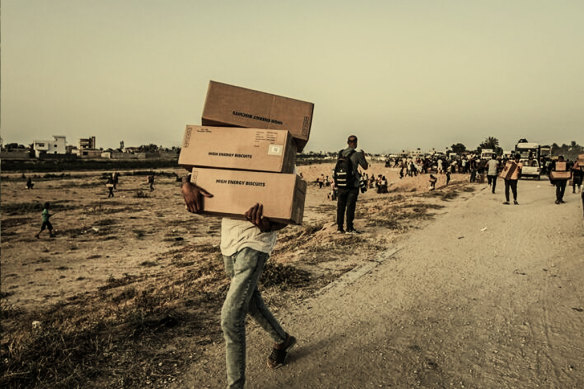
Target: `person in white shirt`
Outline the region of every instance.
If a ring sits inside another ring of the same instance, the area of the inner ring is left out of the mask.
[[[263,216],[263,205],[258,203],[252,206],[245,214],[246,220],[223,218],[221,226],[221,247],[226,272],[231,281],[221,312],[221,323],[226,345],[226,358],[228,388],[241,388],[245,387],[246,343],[245,319],[247,314],[251,315],[262,328],[271,336],[275,343],[267,361],[268,368],[277,368],[284,364],[288,351],[296,344],[296,339],[283,330],[280,324],[264,303],[257,286],[259,278],[276,242],[276,231],[286,226],[273,222],[268,218]],[[202,197],[213,197],[208,192],[184,179],[181,188],[188,212],[199,213],[203,210]]]
[[[492,159],[487,162],[487,173],[488,185],[491,186],[492,192],[494,195],[495,191],[497,178],[499,167],[499,162],[496,158],[496,154],[492,154]]]

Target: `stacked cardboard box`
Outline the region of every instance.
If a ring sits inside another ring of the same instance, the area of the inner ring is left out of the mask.
[[[302,151],[309,138],[312,121],[314,105],[311,103],[271,94],[212,81],[210,81],[202,117],[202,124],[212,126],[230,126],[254,128],[287,130],[291,133],[296,143],[298,153]]]
[[[245,212],[256,203],[263,203],[263,215],[278,222],[300,224],[302,221],[306,191],[306,183],[294,173],[296,152],[306,144],[310,132],[313,104],[210,81],[201,125],[187,125],[178,164],[192,170],[191,182],[213,194],[210,198],[204,197],[203,213],[243,218]]]

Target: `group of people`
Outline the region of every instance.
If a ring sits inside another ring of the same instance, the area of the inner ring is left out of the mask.
[[[113,172],[108,178],[106,183],[106,187],[108,190],[108,198],[114,197],[114,190],[116,190],[119,183],[120,172]],[[150,173],[147,177],[146,182],[148,185],[150,191],[154,191],[155,175]]]
[[[496,189],[497,178],[501,175],[505,183],[505,202],[502,204],[510,205],[510,191],[513,196],[513,203],[518,206],[517,193],[517,183],[522,174],[523,164],[520,160],[520,155],[516,154],[513,159],[503,162],[498,160],[495,154],[486,164],[488,184],[491,188],[493,195]],[[576,193],[576,187],[580,193],[584,174],[584,167],[577,161],[574,163],[565,160],[563,156],[559,156],[558,158],[550,163],[548,167],[548,174],[551,184],[556,187],[556,197],[555,204],[561,204],[565,203],[564,198],[565,190],[568,182],[572,182],[572,193]],[[567,173],[558,178],[555,173]]]

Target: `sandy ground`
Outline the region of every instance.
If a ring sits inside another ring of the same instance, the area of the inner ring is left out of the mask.
[[[250,388],[377,388],[381,387],[468,388],[584,388],[584,266],[584,239],[579,196],[567,193],[567,204],[558,206],[553,203],[553,190],[547,182],[521,181],[519,185],[519,206],[502,206],[502,187],[495,196],[483,188],[475,195],[451,203],[437,220],[370,258],[375,265],[366,265],[365,271],[354,270],[317,296],[287,307],[278,313],[286,329],[298,338],[300,344],[290,353],[288,366],[272,372],[264,366],[271,342],[256,326],[248,334],[248,380]],[[223,387],[224,381],[223,344],[216,344],[207,351],[205,357],[191,367],[189,373],[175,387]]]
[[[334,235],[335,203],[327,200],[327,189],[309,186],[303,226],[291,226],[281,231],[262,288],[265,299],[285,325],[300,340],[286,367],[273,372],[264,367],[271,343],[251,322],[248,347],[249,387],[478,387],[582,387],[584,380],[583,340],[584,290],[581,284],[584,242],[578,196],[567,193],[567,205],[555,206],[553,189],[547,181],[520,181],[520,206],[502,206],[502,182],[496,195],[491,195],[484,184],[465,184],[467,176],[453,175],[452,185],[444,188],[444,176],[439,176],[438,191],[428,193],[428,176],[398,180],[397,171],[374,164],[369,172],[386,175],[390,182],[390,194],[378,194],[371,190],[359,197],[356,226],[365,233],[358,236]],[[2,179],[2,259],[1,288],[3,305],[31,312],[64,308],[81,316],[94,309],[98,314],[117,316],[137,302],[142,292],[158,298],[158,304],[172,310],[176,325],[149,342],[155,353],[138,344],[126,363],[110,370],[108,365],[100,365],[104,376],[100,387],[118,387],[107,379],[115,374],[122,376],[134,357],[137,364],[151,367],[126,387],[209,387],[223,387],[225,382],[223,345],[217,316],[227,283],[218,254],[220,219],[187,214],[174,176],[157,175],[155,192],[147,191],[146,176],[123,175],[114,199],[108,199],[101,172],[79,173],[67,172],[68,176],[35,179],[35,190],[24,190],[24,181]],[[40,225],[39,203],[51,200],[56,214],[51,220],[57,231],[57,238],[33,238]],[[308,182],[331,172],[331,164],[298,167]]]

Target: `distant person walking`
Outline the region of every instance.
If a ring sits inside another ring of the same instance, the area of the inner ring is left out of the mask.
[[[491,186],[492,193],[494,194],[495,192],[499,163],[497,159],[495,154],[493,154],[491,159],[487,162],[487,175],[488,185]]]
[[[112,177],[113,189],[117,189],[117,186],[119,182],[119,178],[120,174],[118,172],[114,172],[112,175]]]
[[[38,239],[40,238],[40,233],[46,229],[48,229],[50,236],[50,237],[54,237],[52,224],[50,222],[50,217],[54,215],[49,213],[50,204],[51,203],[47,202],[44,204],[44,208],[41,215],[42,219],[42,223],[40,231],[34,236]]]
[[[106,187],[108,190],[108,198],[113,197],[114,197],[114,193],[113,191],[115,187],[114,181],[113,177],[109,177],[107,183],[106,182]]]
[[[566,187],[569,177],[564,178],[562,177],[553,177],[551,180],[556,187],[556,199],[555,204],[562,204],[566,202],[563,199],[565,192]],[[563,156],[559,156],[557,161],[553,162],[552,168],[551,175],[554,175],[554,173],[565,173],[568,171],[566,163]]]
[[[34,185],[32,182],[32,178],[28,176],[26,184],[26,188],[29,190],[33,189]]]
[[[355,209],[359,191],[360,176],[358,171],[359,165],[365,170],[368,170],[368,163],[365,158],[365,153],[361,150],[357,151],[358,140],[355,135],[350,135],[347,142],[348,147],[338,152],[338,156],[337,163],[335,167],[333,179],[338,190],[337,215],[337,224],[339,233],[345,233],[344,226],[346,211],[346,232],[352,234],[359,233],[354,227],[353,223],[355,214]]]
[[[580,159],[576,161],[572,167],[572,186],[573,192],[571,193],[576,193],[576,187],[578,188],[578,192],[581,192],[581,187],[583,182],[584,174],[584,164]]]
[[[154,190],[154,174],[150,174],[147,179],[147,183],[149,184],[149,188],[151,192],[152,191]]]
[[[430,185],[429,190],[432,191],[436,189],[436,185],[437,179],[433,174],[430,174],[430,178],[429,181]]]
[[[519,162],[520,158],[520,154],[516,154],[513,160],[508,160],[501,174],[505,181],[505,193],[506,201],[502,204],[509,205],[510,203],[510,195],[509,191],[512,190],[515,205],[519,204],[517,200],[517,184],[520,177],[523,164]]]

